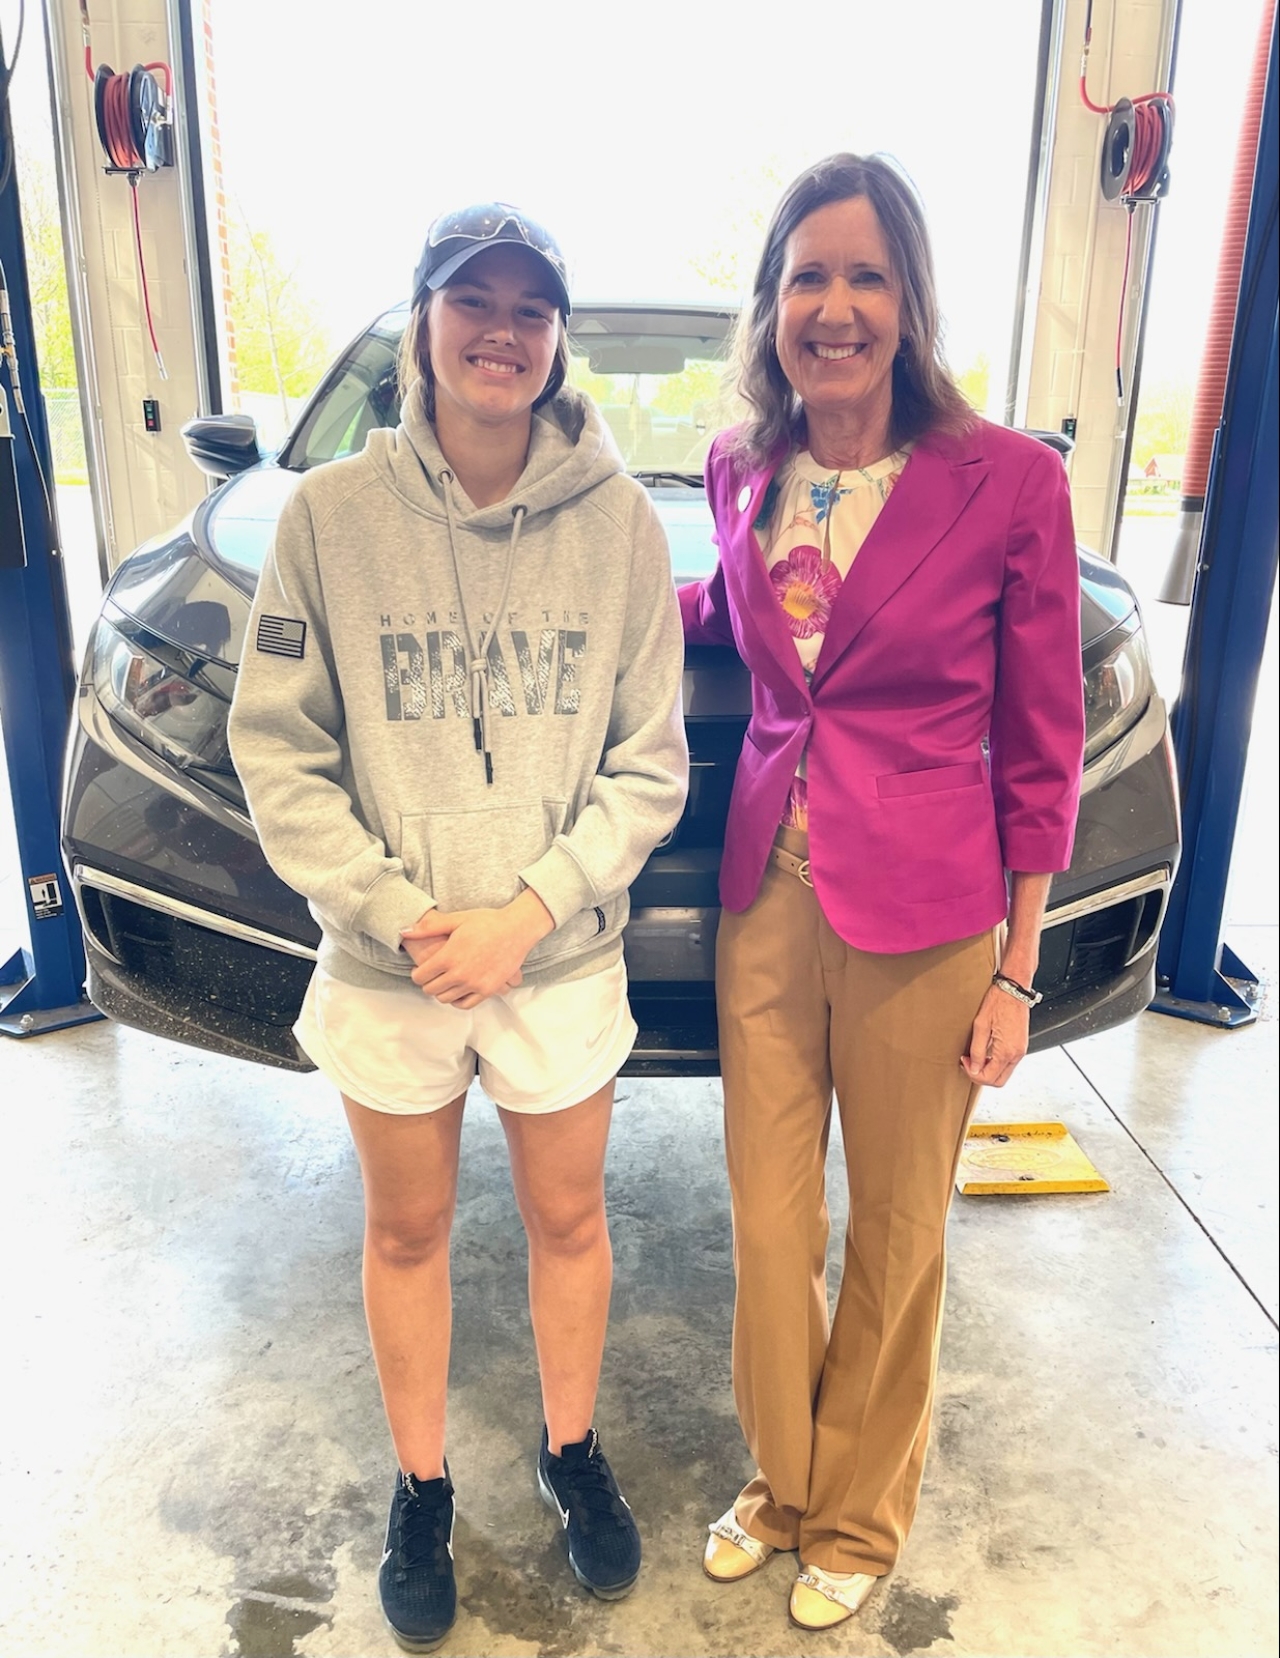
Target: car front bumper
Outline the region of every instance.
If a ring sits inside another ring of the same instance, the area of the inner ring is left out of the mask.
[[[103,1013],[193,1045],[293,1070],[312,1069],[291,1031],[315,958],[314,939],[297,937],[297,902],[263,864],[247,819],[219,804],[213,815],[189,787],[176,797],[95,705],[86,699],[71,768],[66,853],[84,929],[90,997]],[[1156,939],[1178,857],[1178,817],[1164,706],[1154,696],[1140,721],[1085,771],[1072,868],[1054,880],[1036,983],[1046,998],[1032,1016],[1032,1051],[1089,1035],[1133,1017],[1153,998]],[[719,1074],[713,966],[719,909],[712,901],[691,907],[661,902],[665,886],[714,890],[714,850],[654,858],[633,889],[634,908],[625,939],[632,1005],[641,1034],[624,1072],[658,1076]],[[172,881],[187,897],[167,893],[154,861],[157,844],[175,861]]]

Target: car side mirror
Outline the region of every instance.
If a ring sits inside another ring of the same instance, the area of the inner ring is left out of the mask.
[[[258,445],[255,420],[250,414],[233,413],[197,418],[181,427],[181,434],[191,459],[205,474],[218,479],[229,478],[259,463],[262,458]]]
[[[1065,458],[1071,454],[1075,446],[1075,438],[1063,432],[1029,428],[1022,428],[1025,434],[1043,443],[1056,451]]]

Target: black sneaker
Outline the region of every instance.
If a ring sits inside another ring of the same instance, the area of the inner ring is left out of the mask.
[[[457,1599],[453,1562],[454,1491],[446,1469],[443,1479],[422,1480],[400,1471],[392,1499],[386,1542],[379,1572],[379,1592],[386,1621],[400,1646],[410,1652],[426,1652],[441,1642],[455,1620]]]
[[[637,1579],[641,1562],[641,1546],[637,1527],[592,1429],[582,1442],[564,1446],[559,1456],[550,1455],[545,1425],[538,1464],[538,1485],[544,1501],[558,1513],[567,1536],[569,1560],[578,1581],[602,1600],[620,1599],[629,1593]]]

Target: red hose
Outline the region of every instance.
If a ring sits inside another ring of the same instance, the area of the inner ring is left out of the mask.
[[[149,288],[143,255],[142,238],[137,196],[137,174],[132,174],[130,178],[133,230],[144,304],[145,318],[153,354],[162,379],[167,377],[155,330],[150,301]]]
[[[114,166],[123,170],[142,168],[145,164],[135,149],[129,105],[129,92],[130,76],[119,72],[106,82],[103,92],[103,110],[106,144],[109,156]]]

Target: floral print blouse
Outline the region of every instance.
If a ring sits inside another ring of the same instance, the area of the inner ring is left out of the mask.
[[[798,451],[782,468],[775,479],[776,498],[762,537],[764,557],[772,585],[794,640],[806,678],[811,678],[820,653],[834,602],[861,546],[905,467],[910,451],[906,447],[866,468],[835,472],[818,464],[807,450]],[[802,756],[782,820],[785,827],[808,830],[806,763]]]

